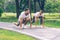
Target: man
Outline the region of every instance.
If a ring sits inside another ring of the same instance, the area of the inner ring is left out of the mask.
[[[30,22],[30,29],[32,25],[31,23],[30,12],[30,10],[28,8],[26,9],[22,12],[21,13],[21,14],[18,19],[18,23],[16,24],[17,23],[13,23],[18,26],[20,25],[20,29],[22,29],[22,24],[26,25],[29,20]]]
[[[36,22],[35,23],[38,21],[38,17],[40,20],[41,28],[44,28],[44,15],[42,10],[39,11],[41,12],[36,12],[34,15],[32,22],[32,23]],[[35,26],[36,26],[36,25],[35,24]]]

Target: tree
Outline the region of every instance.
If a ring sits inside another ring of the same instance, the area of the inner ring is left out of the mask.
[[[43,10],[44,12],[45,1],[47,0],[37,0],[39,4],[40,10]]]
[[[15,13],[16,11],[15,3],[11,3],[11,2],[6,6],[5,10],[6,9],[5,11],[7,12],[11,12]]]
[[[0,6],[3,10],[4,8],[4,1],[6,0],[0,0]]]
[[[20,13],[19,8],[20,10],[19,5],[19,0],[15,0],[16,6],[17,18],[18,18]]]
[[[3,9],[1,7],[0,10],[0,18],[2,14],[3,13]]]
[[[52,0],[46,0],[44,11],[45,9],[45,12],[60,12],[59,9],[60,11],[60,1],[58,0],[59,1],[55,0],[54,1]]]
[[[0,0],[0,18],[2,14],[3,13],[4,1],[5,0]]]

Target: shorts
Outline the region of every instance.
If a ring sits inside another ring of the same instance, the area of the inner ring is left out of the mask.
[[[27,18],[23,19],[22,23],[25,23],[26,19]],[[18,21],[17,26],[21,25],[20,24],[20,21]]]

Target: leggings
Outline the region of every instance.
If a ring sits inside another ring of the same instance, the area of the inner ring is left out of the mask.
[[[44,23],[43,22],[43,19],[42,18],[44,17],[40,16],[38,17],[40,20],[40,24]],[[35,21],[35,15],[32,20],[32,23],[36,22]]]

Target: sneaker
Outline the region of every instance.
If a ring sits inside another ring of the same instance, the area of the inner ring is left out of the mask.
[[[44,28],[41,24],[40,28]]]
[[[25,28],[27,28],[26,24],[24,27]]]
[[[22,28],[27,28],[26,25],[22,24]]]

